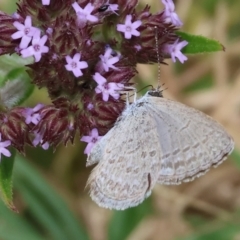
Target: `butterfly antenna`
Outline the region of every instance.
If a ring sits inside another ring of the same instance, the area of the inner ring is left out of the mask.
[[[156,51],[157,55],[158,71],[158,83],[157,90],[159,91],[161,86],[160,81],[160,57],[158,45],[159,45],[158,38],[158,30],[156,26],[154,27],[155,31],[155,37]]]

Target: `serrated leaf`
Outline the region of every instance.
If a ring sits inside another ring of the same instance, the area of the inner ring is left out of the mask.
[[[3,155],[1,156],[0,169],[0,195],[2,199],[8,208],[15,210],[14,203],[13,205],[12,192],[13,187],[12,184],[12,172],[14,163],[15,155],[15,150],[13,150],[11,151],[11,155],[10,157],[6,157]]]
[[[3,80],[1,84],[0,93],[1,103],[8,108],[11,108],[15,106],[20,104],[30,96],[34,89],[34,85],[31,82],[31,80],[27,73],[26,74],[25,68],[18,68],[11,70],[6,76],[4,80]]]
[[[224,47],[219,41],[211,39],[201,36],[197,35],[193,35],[183,32],[177,32],[177,33],[181,38],[182,40],[186,40],[188,43],[188,45],[182,49],[182,53],[187,54],[210,53],[211,52],[224,51],[225,49]]]

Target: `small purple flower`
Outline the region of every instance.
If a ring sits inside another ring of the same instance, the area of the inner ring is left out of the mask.
[[[184,41],[179,42],[179,39],[178,39],[173,43],[175,44],[169,44],[165,45],[164,50],[165,52],[170,54],[173,62],[176,62],[176,58],[178,58],[181,63],[182,63],[188,59],[183,53],[182,55],[181,49],[185,47],[188,43],[188,42],[184,40]]]
[[[88,66],[87,62],[83,61],[80,61],[81,55],[80,53],[76,53],[73,57],[72,59],[69,55],[65,57],[65,58],[67,62],[67,65],[66,63],[65,67],[68,71],[72,71],[75,76],[75,77],[79,77],[83,75],[82,71],[80,70],[83,69],[84,69],[88,67]]]
[[[20,43],[20,47],[21,49],[25,49],[29,44],[31,42],[32,38],[36,32],[36,31],[40,31],[40,30],[34,27],[32,27],[32,21],[30,16],[27,16],[25,20],[24,25],[21,23],[17,21],[16,21],[12,24],[19,30],[10,36],[14,39],[17,39],[22,38]]]
[[[91,14],[94,8],[92,4],[90,3],[89,3],[84,7],[86,8],[81,8],[76,1],[72,5],[77,15],[77,21],[80,28],[83,28],[86,24],[87,21],[93,22],[97,22],[98,20],[98,18],[96,16],[92,15]]]
[[[143,48],[139,45],[135,45],[134,48],[138,51],[139,51]]]
[[[43,149],[46,150],[49,148],[49,143],[47,142],[43,143],[42,136],[43,138],[43,134],[39,133],[36,131],[34,131],[35,138],[34,139],[32,143],[34,144],[32,145],[36,147],[39,143]]]
[[[131,39],[132,36],[140,36],[140,32],[136,30],[142,23],[140,20],[138,20],[132,23],[132,15],[127,15],[125,21],[125,23],[123,24],[117,24],[117,31],[122,32],[123,32],[126,39]]]
[[[114,99],[118,99],[120,96],[119,91],[124,89],[124,84],[111,82],[109,83],[107,83],[107,80],[97,72],[96,72],[93,78],[98,84],[99,85],[95,88],[95,92],[98,93],[102,93],[102,96],[104,101],[108,101],[110,94]]]
[[[45,5],[50,5],[50,0],[42,0],[42,4]]]
[[[101,139],[101,136],[99,136],[98,131],[95,127],[94,129],[92,129],[89,135],[90,136],[81,136],[83,137],[79,140],[87,143],[88,143],[86,149],[85,147],[84,153],[89,155],[93,146],[95,145],[95,143]]]
[[[87,106],[87,108],[90,112],[94,107],[95,106],[91,103],[90,102]]]
[[[50,28],[47,28],[46,32],[48,35],[52,35],[53,31],[53,29],[49,27]]]
[[[43,108],[44,105],[42,104],[38,104],[33,108],[26,108],[23,114],[26,119],[25,118],[25,123],[27,124],[34,123],[32,124],[37,125],[38,123],[41,119],[41,117],[39,113],[35,113],[37,112],[42,108]]]
[[[11,15],[13,18],[14,19],[20,19],[21,18],[20,14],[19,14],[16,12],[15,12]]]
[[[5,148],[11,145],[11,141],[10,140],[2,141],[2,137],[0,132],[0,162],[1,160],[1,155],[3,155],[7,157],[10,157],[11,155],[10,151],[7,149]]]
[[[108,11],[110,11],[116,14],[117,16],[118,14],[119,13],[115,12],[119,10],[119,5],[117,4],[109,4],[107,12]]]
[[[177,14],[174,10],[175,10],[175,6],[172,0],[162,0],[162,2],[165,6],[164,15],[166,24],[167,23],[171,23],[176,26],[179,27],[183,25],[183,24],[179,18]]]
[[[35,62],[39,62],[43,53],[47,53],[49,50],[49,48],[43,44],[47,43],[46,42],[48,37],[47,36],[47,35],[42,36],[42,38],[40,38],[40,31],[34,34],[32,41],[32,45],[25,49],[21,50],[22,57],[25,58],[32,56],[34,56],[35,60]]]
[[[99,56],[101,60],[102,65],[105,71],[108,72],[110,67],[111,68],[116,70],[119,69],[112,64],[114,64],[118,62],[120,58],[120,55],[114,57],[110,54],[112,54],[112,50],[109,46],[109,48],[107,48],[104,54]]]

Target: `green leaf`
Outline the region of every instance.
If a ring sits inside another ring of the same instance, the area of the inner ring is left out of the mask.
[[[34,88],[34,84],[31,84],[31,80],[27,73],[26,74],[26,69],[25,65],[32,63],[32,59],[25,59],[15,54],[11,55],[6,55],[0,56],[0,67],[1,65],[0,71],[1,101],[0,105],[4,105],[6,107],[10,108],[16,105],[20,104],[29,97],[32,92]]]
[[[214,78],[211,74],[207,74],[207,75],[201,77],[192,83],[188,85],[188,86],[183,89],[183,92],[186,93],[192,93],[193,91],[197,91],[201,90],[208,89],[214,86]]]
[[[236,150],[234,150],[231,155],[231,157],[237,166],[239,169],[240,167],[240,152]]]
[[[0,5],[1,11],[5,12],[9,14],[13,14],[12,13],[17,11],[17,7],[16,2],[17,4],[18,0],[10,0],[12,1],[8,1],[7,4],[4,3],[0,1],[1,3]]]
[[[41,240],[43,239],[40,233],[38,233],[34,227],[30,224],[21,216],[11,211],[0,201],[0,239],[3,240]]]
[[[182,240],[227,240],[234,239],[234,236],[238,234],[240,232],[239,227],[240,226],[236,223],[237,224],[231,223],[227,223],[217,228],[211,229],[210,228],[207,232],[199,233],[195,234],[191,236],[183,238],[179,238]]]
[[[84,240],[88,238],[83,228],[80,224],[76,218],[68,208],[66,204],[62,199],[55,191],[31,165],[21,156],[17,155],[16,160],[14,171],[15,175],[14,174],[15,180],[14,182],[17,189],[21,194],[27,205],[29,209],[30,213],[38,224],[42,227],[50,238],[50,239],[63,240],[69,239],[74,240]]]
[[[188,43],[188,45],[182,49],[182,53],[187,54],[207,53],[210,52],[223,51],[225,50],[224,46],[219,42],[215,40],[206,38],[206,37],[188,34],[188,33],[181,32],[177,32],[177,33],[181,38],[182,40],[186,40]]]
[[[25,68],[21,67],[23,68],[16,68],[10,71],[5,77],[0,86],[1,86],[0,92],[1,98],[2,103],[7,107],[10,108],[12,107],[20,104],[30,96],[34,89],[34,85],[31,82],[31,80],[29,76],[25,70]]]
[[[126,239],[127,237],[134,229],[145,216],[149,215],[153,212],[151,202],[151,198],[148,198],[140,205],[136,207],[132,208],[122,211],[115,211],[110,223],[109,228],[109,235],[108,239],[111,240],[119,240]]]
[[[28,58],[24,59],[16,54],[12,54],[14,55],[4,55],[0,56],[0,67],[1,65],[0,72],[0,79],[6,78],[4,77],[12,70],[16,68],[20,68],[33,62],[32,61],[32,60]]]
[[[15,151],[13,150],[11,151],[11,155],[10,157],[6,157],[3,155],[1,156],[0,169],[0,191],[2,200],[3,200],[7,207],[13,210],[15,210],[12,197],[12,187],[13,189],[12,182],[12,173],[14,162],[15,155]]]
[[[197,3],[199,3],[203,6],[200,6],[206,11],[210,14],[209,15],[213,16],[213,14],[214,14],[217,7],[221,0],[204,0],[199,2]]]

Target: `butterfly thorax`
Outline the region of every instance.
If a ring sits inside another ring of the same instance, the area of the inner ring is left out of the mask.
[[[143,96],[136,101],[129,105],[128,104],[120,117],[117,121],[121,120],[127,115],[132,115],[132,116],[136,115],[136,111],[138,116],[139,114],[139,112],[144,111],[142,112],[146,112],[146,108],[149,103],[149,98],[155,97],[159,97],[163,98],[162,91],[158,89],[154,89],[149,91]]]

